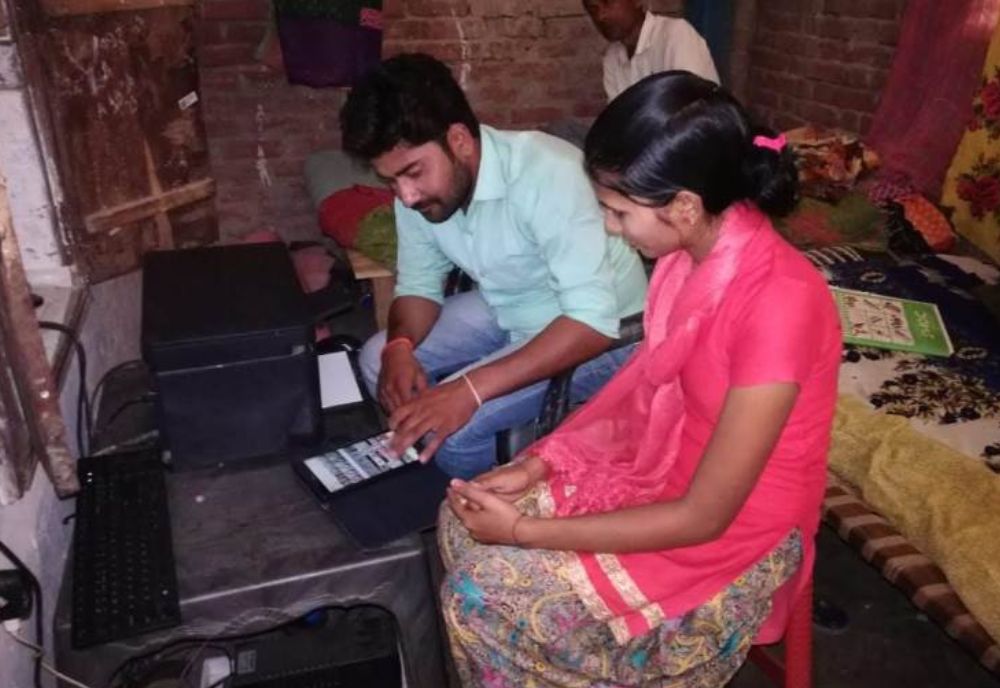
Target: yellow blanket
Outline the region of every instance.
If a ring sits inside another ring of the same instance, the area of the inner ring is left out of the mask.
[[[967,607],[993,638],[1000,639],[1000,477],[983,465],[916,431],[905,418],[877,412],[857,397],[845,395],[839,399],[834,425],[829,467],[833,472],[859,489],[864,500],[875,510],[881,513],[915,545],[940,566]]]
[[[973,116],[968,125],[947,173],[940,204],[952,210],[951,219],[956,230],[987,253],[996,261],[1000,262],[1000,25],[993,33],[983,70],[981,83],[973,102]]]

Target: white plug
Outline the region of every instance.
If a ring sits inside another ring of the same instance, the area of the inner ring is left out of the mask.
[[[20,630],[21,626],[21,620],[17,618],[12,618],[3,621],[3,625],[6,630],[12,633],[16,633]]]
[[[223,679],[227,677],[231,674],[231,668],[229,658],[225,656],[208,657],[202,664],[202,672],[200,684],[200,688],[206,688],[217,684]]]

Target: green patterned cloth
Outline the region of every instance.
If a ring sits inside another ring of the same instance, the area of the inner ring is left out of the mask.
[[[394,213],[391,204],[371,210],[359,223],[354,248],[364,255],[372,259],[391,270],[395,270],[397,251],[397,242]]]
[[[874,250],[885,250],[887,237],[886,224],[886,213],[868,200],[866,196],[853,190],[835,204],[808,197],[803,198],[793,213],[786,217],[774,219],[775,228],[791,243],[801,249],[810,249],[830,246],[847,245]]]

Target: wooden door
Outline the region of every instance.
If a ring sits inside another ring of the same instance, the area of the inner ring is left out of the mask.
[[[53,149],[62,197],[57,200],[64,238],[81,272],[93,282],[136,268],[146,250],[212,243],[218,236],[206,138],[201,112],[194,35],[194,0],[15,0],[21,32],[19,40],[37,107],[41,106]]]

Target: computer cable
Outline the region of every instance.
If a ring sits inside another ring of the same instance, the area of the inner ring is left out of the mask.
[[[110,413],[107,419],[102,425],[95,428],[95,437],[112,426],[125,410],[131,407],[142,404],[150,404],[156,401],[158,395],[152,392],[148,392],[141,395],[123,402]]]
[[[213,647],[224,652],[229,659],[231,668],[235,672],[235,660],[227,647],[222,644],[246,640],[268,634],[288,627],[301,622],[310,615],[289,619],[276,625],[259,630],[227,635],[221,634],[213,636],[199,636],[175,639],[161,646],[126,659],[115,668],[107,682],[108,688],[123,688],[134,685],[150,672],[157,664],[175,655],[179,652],[193,649],[199,651],[207,647]],[[346,612],[359,607],[376,605],[331,605],[323,609]],[[334,631],[343,618],[337,620],[333,627]],[[143,667],[137,672],[132,673],[135,666]],[[397,623],[395,630],[399,632]]]
[[[79,376],[79,381],[77,411],[77,442],[78,456],[85,456],[92,435],[93,425],[93,420],[89,397],[86,388],[86,353],[75,331],[64,324],[51,321],[39,321],[38,326],[42,329],[48,329],[60,332],[68,338],[73,346],[78,360]]]
[[[90,402],[91,409],[99,408],[99,403],[102,401],[100,397],[106,383],[112,376],[123,370],[135,367],[138,368],[145,367],[145,363],[140,359],[132,359],[118,364],[108,369],[101,377],[98,381],[91,395]]]
[[[221,678],[215,682],[209,685],[207,688],[219,688],[225,684],[231,677],[231,674]]]
[[[150,655],[141,655],[125,661],[112,675],[107,685],[111,687],[140,688],[156,678],[157,672],[170,665],[173,657],[185,652],[191,652],[192,656],[182,661],[179,672],[172,668],[168,674],[177,681],[178,686],[188,686],[188,675],[195,662],[201,657],[206,649],[218,651],[226,657],[229,667],[229,677],[235,670],[235,662],[229,647],[215,643],[191,644],[180,640],[176,646],[164,651]]]
[[[4,626],[5,632],[14,640],[21,645],[31,650],[35,657],[36,667],[43,669],[53,676],[79,688],[91,688],[90,686],[59,671],[46,661],[44,657],[44,652],[41,646],[31,642],[21,636],[15,632]],[[36,687],[40,685],[36,676]]]
[[[91,453],[91,457],[103,456],[124,451],[133,451],[143,448],[148,444],[152,445],[159,436],[159,430],[151,430],[124,440]]]
[[[44,652],[43,607],[42,591],[39,582],[34,574],[6,544],[0,541],[0,551],[30,582],[31,592],[35,599],[35,640],[40,652]],[[34,688],[41,688],[41,675],[42,665],[41,654],[37,654],[35,659],[34,676]]]

